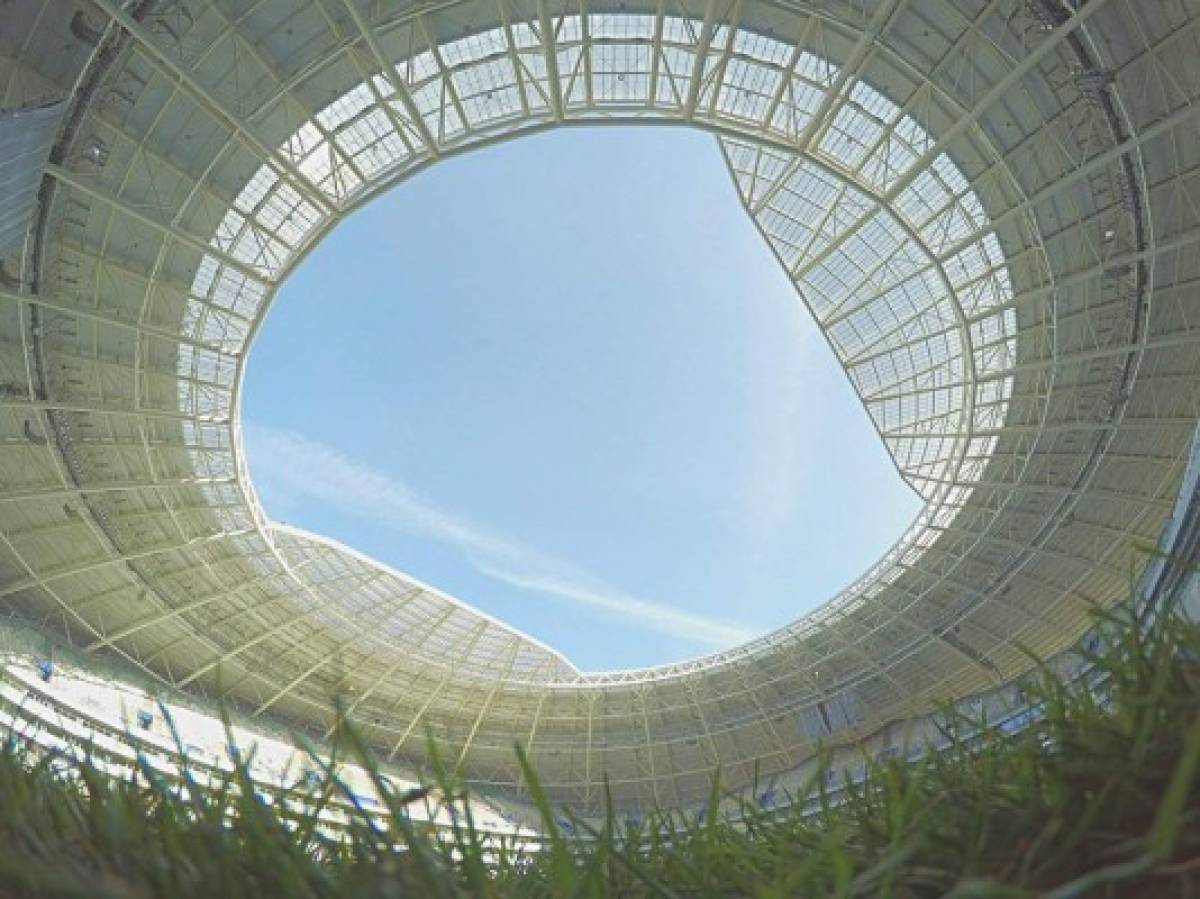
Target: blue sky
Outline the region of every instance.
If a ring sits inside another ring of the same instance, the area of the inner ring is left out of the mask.
[[[488,612],[557,648],[584,670],[662,664],[719,649],[785,624],[829,598],[886,550],[916,514],[920,502],[901,481],[834,358],[769,250],[739,205],[713,137],[699,132],[650,128],[563,129],[450,159],[398,186],[351,217],[314,250],[280,291],[248,361],[243,407],[249,470],[270,516],[336,538]]]

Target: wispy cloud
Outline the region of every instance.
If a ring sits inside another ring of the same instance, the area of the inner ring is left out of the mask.
[[[681,611],[663,603],[638,596],[616,588],[577,565],[497,534],[456,514],[433,505],[401,481],[350,458],[335,449],[289,431],[248,424],[245,436],[255,463],[256,480],[263,481],[270,491],[293,502],[299,498],[313,499],[397,529],[442,541],[461,550],[477,570],[499,581],[555,599],[596,608],[660,633],[693,640],[711,648],[727,647],[751,638],[754,633],[737,624]]]
[[[745,406],[745,427],[750,437],[750,458],[741,472],[741,489],[733,493],[737,520],[734,532],[747,578],[753,578],[764,558],[777,548],[781,534],[790,537],[793,532],[789,527],[803,498],[813,495],[814,482],[821,477],[818,461],[821,450],[819,425],[827,418],[824,378],[827,374],[823,359],[816,358],[830,352],[805,309],[795,309],[798,320],[789,318],[782,322],[795,347],[787,355],[767,354],[758,357],[753,380],[760,387],[747,396]],[[778,303],[799,304],[789,284],[782,291],[768,281],[762,286]]]

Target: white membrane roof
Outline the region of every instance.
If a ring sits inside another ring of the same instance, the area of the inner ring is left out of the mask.
[[[66,103],[29,230],[0,273],[0,592],[15,613],[41,621],[92,651],[119,655],[173,685],[231,698],[250,711],[323,732],[337,694],[381,754],[419,761],[428,731],[472,785],[519,794],[513,743],[524,742],[553,799],[594,807],[606,778],[623,809],[702,802],[715,769],[732,785],[797,767],[824,741],[849,742],[948,700],[1006,682],[1082,634],[1089,610],[1121,596],[1137,544],[1155,541],[1176,492],[1200,406],[1195,250],[1200,238],[1200,25],[1185,1],[1092,0],[1075,8],[1054,0],[620,2],[497,0],[391,5],[342,0],[12,1],[0,26],[0,110]],[[238,394],[250,343],[280,283],[319,237],[362,202],[444,157],[546,128],[636,123],[712,131],[743,203],[828,341],[903,478],[926,500],[920,517],[875,566],[813,614],[731,651],[653,669],[583,674],[550,648],[433,588],[324,538],[268,521],[245,471]]]

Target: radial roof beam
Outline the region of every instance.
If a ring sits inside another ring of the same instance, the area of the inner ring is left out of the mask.
[[[1083,179],[1099,172],[1107,165],[1134,150],[1200,116],[1200,103],[1184,105],[1171,114],[1114,145],[1054,180],[1040,190],[988,220],[985,226],[959,240],[937,257],[939,262],[948,260],[968,246],[1003,226],[1011,219],[1035,208]]]
[[[28,578],[12,582],[0,588],[0,598],[12,595],[28,589],[45,586],[65,579],[110,567],[195,547],[208,543],[223,541],[230,538],[255,533],[249,529],[240,529],[201,536],[181,541],[162,544],[136,551],[71,565],[66,568],[34,575]]]
[[[768,736],[768,742],[773,745],[775,752],[794,763],[798,761],[794,754],[796,747],[789,748],[783,739],[771,716],[764,707],[759,697],[756,685],[752,685],[747,676],[745,666],[736,666],[735,675],[742,687],[742,695],[749,699],[758,715],[756,725],[764,729]]]
[[[900,176],[884,196],[885,202],[891,204],[942,154],[951,143],[977,123],[981,116],[1016,85],[1064,40],[1104,7],[1108,0],[1091,0],[1077,8],[1072,9],[1063,4],[1065,20],[1057,26],[1028,54],[996,81],[975,105],[939,134],[934,144]]]
[[[269,74],[276,84],[279,94],[299,106],[309,116],[309,124],[318,131],[326,142],[331,152],[363,183],[369,179],[354,160],[334,138],[333,133],[320,121],[311,104],[295,94],[279,70],[275,62],[271,59],[237,27],[237,22],[218,4],[214,3],[210,7],[217,16],[221,19],[233,40],[239,42],[245,49]],[[255,4],[248,12],[253,12],[259,4]],[[212,47],[216,47],[219,42],[214,42]]]
[[[647,696],[648,691],[644,686],[635,690],[635,697],[640,708],[640,717],[643,728],[645,753],[650,775],[651,791],[655,807],[660,807],[659,784],[654,757],[654,743],[651,736],[649,722],[649,714]]]
[[[108,633],[85,647],[84,651],[89,653],[106,646],[112,646],[117,642],[150,628],[172,620],[184,614],[206,606],[221,599],[230,599],[255,586],[285,576],[282,571],[273,571],[244,581],[231,588],[224,587],[180,605],[139,619]],[[295,568],[302,568],[314,560],[308,559],[298,564]]]
[[[803,278],[833,255],[837,253],[866,226],[882,215],[884,220],[895,225],[908,236],[912,244],[908,246],[899,241],[887,256],[881,256],[870,269],[864,270],[858,283],[862,284],[871,283],[875,275],[881,270],[890,266],[899,255],[915,245],[928,253],[927,249],[917,233],[902,220],[894,216],[885,216],[882,206],[876,205],[838,235],[819,251],[799,260],[787,273],[795,282]],[[916,275],[917,271],[901,274],[895,284],[881,285],[875,298],[886,292],[890,287],[908,280]],[[929,262],[920,271],[934,270],[936,274],[941,270]],[[835,305],[830,310],[829,315],[835,315],[840,307]],[[822,318],[822,328],[828,332],[829,325]]]
[[[719,61],[712,74],[711,81],[713,87],[707,107],[707,115],[711,118],[715,117],[718,103],[730,60],[733,54],[743,9],[743,0],[735,0],[732,12],[729,19],[725,45]]]
[[[74,172],[54,163],[48,163],[45,171],[55,179],[77,190],[165,236],[176,240],[218,260],[254,281],[263,282],[270,280],[269,275],[251,265],[224,252],[208,241],[147,215],[123,200],[92,184]]]
[[[693,52],[694,58],[688,84],[688,91],[684,106],[684,118],[689,121],[694,118],[702,86],[708,54],[715,27],[714,21],[717,0],[707,0],[699,38]]]
[[[255,324],[255,318],[212,300],[194,295],[194,283],[183,284],[160,272],[155,279],[147,279],[147,273],[110,256],[99,255],[95,248],[85,246],[63,239],[60,244],[72,253],[94,260],[99,269],[119,272],[132,278],[176,291],[189,303],[203,307],[216,315],[235,321],[249,328]],[[238,344],[242,344],[245,340],[239,339]]]
[[[751,208],[751,214],[757,216],[788,183],[802,164],[806,153],[819,134],[832,118],[831,114],[835,106],[844,94],[848,97],[853,82],[859,78],[869,56],[869,52],[907,0],[883,0],[878,5],[867,26],[860,34],[847,57],[842,62],[833,82],[824,93],[817,109],[797,138],[794,149],[795,154],[779,176]]]
[[[349,613],[344,607],[328,603],[327,599],[297,575],[298,570],[321,556],[315,555],[296,564],[291,564],[278,554],[274,554],[273,559],[281,566],[275,576],[290,579],[296,587],[295,591],[285,591],[260,603],[241,607],[221,621],[227,623],[247,615],[255,615],[262,621],[261,612],[266,609],[294,599],[297,592],[307,594],[313,604],[308,610],[269,627],[268,631],[261,633],[220,653],[204,671],[193,672],[193,676],[201,675],[260,643],[265,638],[277,635],[288,627],[322,612],[328,612],[340,622],[352,627],[357,627],[361,613]],[[357,572],[352,574],[344,574],[327,583],[352,582],[358,580],[373,581],[379,574]],[[388,647],[392,645],[388,636],[368,630],[362,633],[372,643]],[[161,647],[154,653],[155,658],[168,647]]]
[[[539,694],[538,700],[531,723],[529,733],[525,740],[524,747],[527,752],[531,752],[541,722],[543,710],[547,699],[550,694],[549,690],[542,690]]]
[[[441,678],[434,690],[430,691],[426,699],[393,746],[387,756],[389,760],[393,759],[412,735],[421,721],[437,699],[454,678],[463,659],[469,657],[487,629],[487,622],[483,621],[475,629],[460,651],[451,662],[446,674]]]
[[[665,0],[656,0],[655,22],[650,47],[650,69],[646,105],[653,108],[657,103],[660,69],[662,61],[662,50],[665,10]]]
[[[230,420],[228,416],[183,412],[169,412],[164,410],[139,407],[123,407],[103,404],[95,401],[66,399],[60,400],[39,400],[15,398],[0,398],[0,408],[6,408],[35,411],[58,411],[120,417],[139,417],[168,421],[183,421],[227,425]]]
[[[251,713],[251,717],[257,717],[268,710],[326,665],[338,661],[342,650],[359,640],[368,628],[381,627],[393,620],[403,606],[403,603],[383,618],[378,620],[370,616],[393,601],[394,597],[383,597],[361,612],[354,633],[340,640],[325,652],[316,656],[316,660],[286,683],[278,688],[268,699],[264,701]],[[298,641],[278,657],[278,659],[307,644]],[[238,687],[241,680],[228,686],[223,695],[228,695]]]
[[[120,317],[98,308],[89,308],[39,294],[15,291],[0,287],[0,300],[16,303],[23,306],[33,305],[52,311],[84,320],[135,332],[152,338],[211,352],[234,358],[241,354],[221,348],[218,344],[193,339],[176,331]]]
[[[763,116],[760,130],[764,132],[770,128],[780,105],[793,89],[793,80],[797,68],[801,60],[810,49],[812,37],[818,28],[822,26],[822,17],[818,15],[810,15],[805,22],[803,29],[796,41],[785,68],[781,74],[780,81]]]
[[[437,141],[425,122],[420,111],[403,81],[398,77],[394,66],[388,62],[376,35],[370,25],[362,16],[353,0],[342,0],[342,3],[384,77],[400,99],[422,141],[426,146],[431,156],[435,158],[441,156]]]
[[[365,690],[353,700],[346,709],[347,716],[371,696],[402,668],[411,664],[411,659],[401,658],[391,664],[379,677],[375,678]],[[417,635],[416,646],[423,643],[444,624],[447,620],[453,616],[456,610],[454,606],[449,606],[439,615],[429,620]],[[327,737],[332,733],[331,729],[325,733]]]
[[[347,53],[348,60],[358,73],[374,99],[377,107],[382,111],[399,139],[409,154],[418,152],[408,132],[405,123],[384,96],[377,85],[375,80],[351,47]],[[319,11],[331,33],[341,40],[341,31],[336,20],[327,7],[326,0],[314,0],[314,7]],[[331,135],[329,139],[332,144],[341,146]],[[369,182],[370,178],[362,176],[363,183]],[[380,71],[382,75],[386,78],[386,72]]]
[[[713,736],[709,722],[696,688],[696,681],[694,677],[684,678],[684,685],[688,698],[688,702],[701,726],[701,733],[697,735],[698,744],[707,747],[705,759],[710,769],[715,770],[720,767],[722,760],[721,754]]]
[[[546,0],[537,0],[538,28],[542,42],[547,74],[551,108],[554,120],[558,122],[564,121],[564,105],[560,73],[558,68],[555,30],[546,5]]]
[[[327,611],[323,605],[318,604],[301,613],[290,617],[229,648],[218,656],[193,671],[177,684],[182,688],[189,685],[201,677],[226,664],[245,652],[287,629],[312,618],[322,612]]]
[[[211,114],[221,120],[258,153],[262,159],[269,160],[286,174],[297,190],[327,214],[335,212],[334,204],[279,150],[270,146],[246,121],[228,109],[197,81],[193,75],[163,51],[146,28],[134,19],[112,0],[93,0],[94,4],[134,38],[157,68],[183,86],[192,97]]]
[[[592,797],[592,761],[594,742],[594,729],[595,707],[599,699],[598,695],[594,694],[587,699],[587,724],[584,745],[584,774],[579,794],[585,804],[590,804]]]
[[[1007,379],[1017,372],[1033,372],[1065,365],[1127,355],[1140,350],[1154,350],[1200,343],[1200,328],[1194,328],[1141,341],[1130,342],[1124,341],[1098,346],[1090,349],[1073,351],[1013,363],[1009,367],[983,373],[973,380],[948,381],[937,385],[938,390],[947,390]],[[906,375],[903,381],[904,387],[894,390],[886,389],[896,387],[894,383],[866,398],[874,403],[883,401],[900,399],[925,392],[930,389],[922,386],[912,386],[912,382],[938,371],[941,366],[935,365]],[[1094,426],[1096,430],[1104,430],[1098,421]],[[1099,386],[1099,381],[1088,386]]]
[[[592,64],[592,42],[590,30],[591,22],[588,7],[588,0],[576,0],[579,7],[580,33],[581,47],[580,61],[582,62],[582,78],[585,95],[585,102],[589,107],[593,106],[595,97]]]
[[[182,477],[169,480],[153,479],[121,480],[80,485],[61,486],[59,485],[35,488],[20,488],[0,494],[0,503],[25,501],[30,500],[66,498],[83,495],[125,492],[154,489],[158,490],[199,486],[219,486],[237,484],[236,478],[210,478]]]
[[[495,698],[508,679],[517,660],[521,647],[520,641],[514,641],[513,646],[508,656],[502,673],[493,685],[474,720],[453,768],[452,775],[458,775],[467,757],[479,728],[490,710]]]
[[[965,27],[961,35],[950,45],[937,62],[927,73],[923,73],[925,83],[914,91],[899,109],[899,114],[885,127],[880,129],[876,136],[861,153],[861,160],[855,169],[855,175],[859,174],[870,159],[895,135],[896,129],[906,118],[921,119],[914,111],[923,103],[928,104],[934,84],[938,82],[947,66],[958,57],[964,43],[973,36],[979,37],[988,42],[999,52],[1005,52],[979,26],[992,16],[1001,5],[1011,5],[1012,0],[989,0],[972,19],[967,19],[961,10]]]
[[[28,573],[35,584],[39,586],[52,598],[64,620],[68,618],[72,619],[79,623],[86,633],[93,635],[97,633],[96,627],[84,618],[54,589],[48,586],[48,581],[36,577],[29,565],[22,559],[20,563],[22,569]],[[14,558],[21,559],[15,547],[4,532],[0,529],[0,542]],[[7,589],[0,595],[8,595]]]
[[[276,692],[251,713],[253,718],[259,716],[297,688],[302,683],[326,665],[336,661],[341,650],[359,640],[368,629],[382,629],[385,624],[389,624],[417,597],[423,593],[423,588],[417,587],[409,591],[398,599],[393,596],[385,596],[356,616],[358,620],[355,632],[338,643]],[[396,603],[382,618],[375,618],[374,613],[384,607]],[[236,689],[237,684],[232,684],[229,689]]]
[[[550,690],[544,689],[538,695],[538,699],[533,712],[529,731],[522,744],[519,736],[515,742],[520,745],[527,756],[532,759],[534,751],[534,745],[542,720],[546,701],[551,694]],[[528,794],[528,781],[523,775],[520,765],[517,765],[513,775],[515,786],[515,795],[519,798]]]
[[[512,68],[522,112],[525,117],[530,116],[530,109],[526,79],[529,75],[528,69],[523,63],[517,50],[515,38],[512,27],[511,16],[505,5],[505,0],[495,0],[497,12],[502,23],[509,61]],[[524,71],[526,77],[521,76]]]
[[[438,68],[439,76],[442,80],[443,98],[448,96],[462,125],[468,132],[472,131],[474,126],[464,107],[450,67],[446,63],[439,43],[435,38],[424,15],[419,13],[415,20],[427,44],[431,55]]]
[[[792,88],[792,84],[796,69],[808,46],[811,33],[819,19],[815,16],[810,16],[805,23],[805,28],[791,51],[787,62],[780,75],[779,83],[771,98],[763,115],[759,129],[763,133],[769,130],[773,122],[777,111],[784,98]]]
[[[857,296],[850,293],[843,302],[833,307],[820,322],[827,334],[835,325],[861,311],[870,307],[889,291],[931,270],[932,266],[928,266],[899,275],[881,286],[876,291],[858,294],[856,302],[850,302]],[[864,345],[864,349],[870,348],[886,341],[912,323],[935,311],[947,301],[945,297],[931,294],[931,300],[923,306],[917,308],[906,318],[896,322],[890,331],[882,331]],[[848,356],[841,361],[844,367],[850,365],[855,356]],[[925,338],[929,337],[929,332],[922,331],[920,337]],[[948,333],[954,328],[946,328],[941,333]],[[988,313],[993,313],[989,306]],[[876,271],[883,266],[877,266]]]
[[[968,323],[975,323],[991,317],[998,312],[1053,294],[1057,291],[1082,285],[1117,268],[1178,251],[1186,250],[1200,245],[1200,228],[1186,230],[1168,239],[1160,240],[1151,248],[1113,255],[1101,263],[1072,271],[1059,277],[1053,282],[1017,292],[1009,302],[995,306],[968,316]]]

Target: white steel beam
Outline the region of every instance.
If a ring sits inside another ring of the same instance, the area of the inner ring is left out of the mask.
[[[751,207],[751,215],[758,215],[786,185],[802,164],[809,149],[832,120],[835,103],[848,101],[850,91],[861,74],[861,69],[869,57],[869,52],[907,0],[880,0],[867,26],[860,34],[847,57],[841,63],[834,80],[826,90],[816,111],[798,136],[794,148],[795,156],[776,180]]]
[[[389,62],[374,32],[369,24],[363,17],[354,0],[341,0],[362,39],[368,48],[383,76],[399,98],[410,118],[413,126],[416,130],[430,155],[435,158],[441,154],[437,141],[425,122],[407,87],[397,73],[393,64]],[[382,104],[386,108],[386,102]]]
[[[201,106],[236,132],[243,141],[257,152],[264,161],[269,161],[286,175],[297,190],[326,213],[330,214],[336,211],[331,201],[279,150],[270,146],[248,123],[228,109],[198,82],[193,74],[173,59],[160,47],[146,27],[132,18],[113,0],[93,0],[94,4],[133,37],[155,66],[166,76],[182,85]]]
[[[934,144],[888,189],[883,198],[890,205],[959,137],[976,124],[985,112],[1006,95],[1030,72],[1034,69],[1069,36],[1105,7],[1107,0],[1090,0],[1077,8],[1069,10],[1064,21],[1044,36],[1037,46],[995,82],[974,106],[939,134]]]

